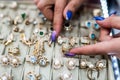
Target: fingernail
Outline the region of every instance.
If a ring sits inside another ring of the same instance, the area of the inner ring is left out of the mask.
[[[66,20],[71,20],[72,16],[72,11],[68,10],[66,14]]]
[[[74,55],[76,54],[72,53],[69,52],[64,55],[70,57],[76,56]]]
[[[96,20],[97,20],[101,21],[105,19],[104,17],[97,16],[93,18]]]
[[[51,37],[52,42],[55,42],[56,40],[56,31],[53,31]]]
[[[113,11],[113,12],[108,15],[110,16],[112,15],[115,14],[113,15],[117,14],[117,11]]]

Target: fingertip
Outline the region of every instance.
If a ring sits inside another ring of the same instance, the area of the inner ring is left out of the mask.
[[[72,48],[69,52],[71,53],[78,54],[80,53],[80,48]],[[78,52],[78,50],[79,50],[79,51]]]
[[[34,0],[34,3],[37,5],[39,1],[40,0]]]
[[[68,9],[66,8],[63,13],[63,15],[66,21],[67,20],[71,20],[73,15],[73,11],[70,9]]]

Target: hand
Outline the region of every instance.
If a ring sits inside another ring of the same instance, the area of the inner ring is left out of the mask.
[[[106,20],[100,21],[97,20],[97,22],[101,27],[100,36],[100,40],[103,41],[96,44],[90,45],[89,45],[81,47],[74,48],[70,50],[70,53],[76,54],[79,55],[77,54],[84,55],[93,55],[100,54],[102,55],[110,53],[108,54],[113,55],[114,55],[120,58],[120,33],[116,34],[117,35],[111,36],[109,35],[111,30],[111,28],[113,28],[120,29],[120,17],[118,16],[113,15],[111,16],[110,17],[105,19]]]
[[[79,7],[82,3],[82,2],[86,0],[34,0],[37,6],[47,19],[51,20],[52,22],[53,20],[53,25],[54,29],[56,32],[56,36],[58,36],[61,30],[63,23],[64,18],[68,20],[70,20],[75,12]]]

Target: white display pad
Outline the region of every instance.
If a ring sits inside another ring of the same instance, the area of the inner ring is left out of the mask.
[[[52,22],[48,21],[41,12],[37,8],[33,1],[0,1],[0,80],[114,80],[114,78],[111,61],[107,55],[77,55],[73,57],[66,57],[65,54],[72,48],[76,47],[80,47],[94,44],[98,42],[99,36],[100,26],[94,22],[96,21],[92,18],[97,15],[99,16],[102,15],[101,12],[99,4],[91,5],[84,4],[82,8],[77,12],[73,19],[69,21],[65,21],[62,31],[55,43],[53,41],[51,44],[51,34],[53,30],[52,27]],[[14,58],[19,61],[17,61],[13,60]],[[10,77],[6,76],[10,74]],[[8,79],[3,79],[5,77]],[[5,57],[3,56],[7,56],[7,58]],[[12,64],[15,63],[14,65]],[[16,66],[18,67],[13,67]]]

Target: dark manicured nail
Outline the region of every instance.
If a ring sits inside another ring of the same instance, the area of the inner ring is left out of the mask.
[[[65,56],[72,57],[76,56],[75,55],[74,53],[69,53],[69,52],[65,54]]]
[[[71,20],[72,16],[72,11],[68,10],[66,14],[66,20]]]
[[[117,14],[117,11],[113,11],[113,12],[108,15],[110,16],[112,15],[115,14],[113,15]]]
[[[105,19],[104,17],[97,16],[93,18],[96,20],[97,20],[101,21]]]
[[[51,37],[52,42],[55,42],[56,40],[56,31],[53,31]]]

